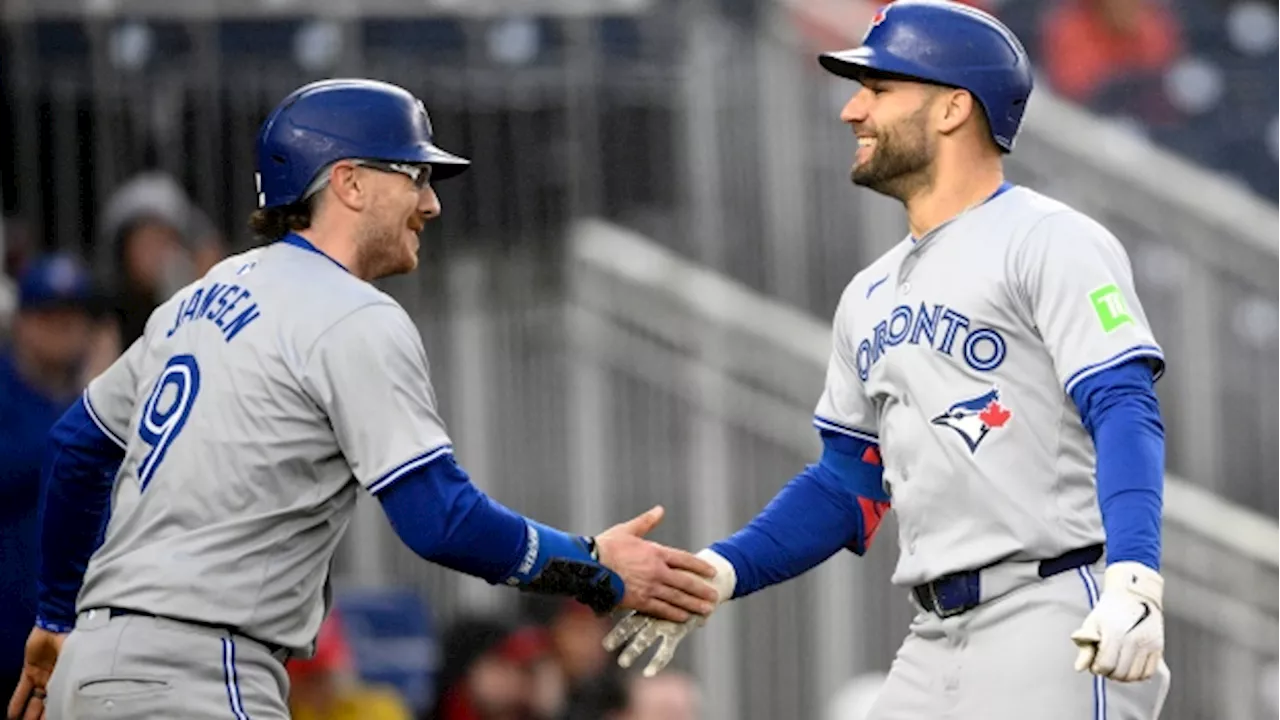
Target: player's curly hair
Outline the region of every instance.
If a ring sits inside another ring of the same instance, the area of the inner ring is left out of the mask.
[[[283,206],[255,210],[250,216],[248,223],[250,229],[258,236],[270,241],[280,240],[288,233],[309,228],[311,223],[313,206],[311,198]]]

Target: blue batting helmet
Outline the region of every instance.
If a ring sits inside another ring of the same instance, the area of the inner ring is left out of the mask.
[[[860,47],[821,55],[818,60],[824,68],[839,76],[856,80],[869,70],[967,90],[979,101],[985,113],[995,142],[1005,153],[1012,150],[1033,85],[1030,61],[1024,48],[1012,31],[989,14],[966,5],[946,0],[900,0],[880,9],[874,17]]]
[[[332,163],[342,159],[359,159],[432,165],[432,180],[441,180],[460,174],[469,166],[470,161],[447,152],[434,145],[432,126],[423,102],[401,87],[380,81],[361,79],[335,79],[311,83],[294,91],[276,107],[263,124],[257,142],[258,207],[269,208],[298,202],[319,173]]]

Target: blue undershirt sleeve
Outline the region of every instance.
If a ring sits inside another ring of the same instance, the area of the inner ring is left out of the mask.
[[[733,564],[737,578],[734,597],[741,597],[795,577],[815,567],[844,547],[860,555],[866,551],[883,515],[887,511],[889,498],[883,486],[878,447],[867,441],[829,430],[822,430],[824,450],[820,462],[806,467],[781,490],[759,514],[737,533],[709,547]]]
[[[571,595],[601,611],[614,607],[626,592],[621,578],[594,559],[589,538],[570,534],[531,520],[499,504],[477,488],[449,452],[402,476],[393,484],[376,494],[399,539],[425,560],[495,583],[537,592]]]
[[[1160,567],[1165,444],[1164,431],[1151,367],[1145,359],[1136,359],[1081,380],[1073,389],[1071,395],[1096,448],[1098,499],[1105,533],[1108,563],[1134,560],[1158,571]]]
[[[43,471],[45,490],[41,505],[41,560],[37,584],[38,600],[37,625],[56,632],[68,632],[74,624],[76,612],[75,606],[88,562],[101,541],[109,511],[111,491],[125,451],[93,422],[83,398],[64,413],[49,433],[50,453]]]

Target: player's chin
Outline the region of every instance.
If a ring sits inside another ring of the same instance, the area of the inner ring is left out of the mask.
[[[416,233],[410,233],[403,248],[401,260],[401,272],[409,272],[416,269],[419,263],[418,253],[420,246],[420,242]]]
[[[850,180],[853,184],[864,187],[871,187],[875,185],[879,179],[874,169],[869,167],[869,163],[861,163],[863,164],[853,166],[850,171]]]

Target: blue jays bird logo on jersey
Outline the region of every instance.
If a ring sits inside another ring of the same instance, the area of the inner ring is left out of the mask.
[[[979,446],[992,430],[1003,427],[1011,418],[1012,412],[999,402],[999,390],[993,387],[989,392],[974,398],[960,401],[950,406],[947,411],[932,419],[933,424],[950,428],[960,435],[964,440],[971,453],[976,453]]]

